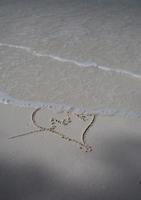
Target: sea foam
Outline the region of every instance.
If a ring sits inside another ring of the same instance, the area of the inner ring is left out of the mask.
[[[121,69],[115,69],[105,66],[101,66],[99,65],[95,62],[90,62],[86,61],[84,62],[80,62],[76,60],[63,58],[55,55],[49,54],[44,54],[36,51],[29,47],[18,45],[4,43],[0,43],[0,47],[6,47],[20,49],[25,51],[33,55],[33,56],[40,57],[47,57],[60,62],[73,64],[80,67],[91,67],[96,68],[103,71],[108,72],[110,72],[115,73],[120,75],[124,75],[134,78],[141,79],[141,75],[139,74],[133,73],[133,72]]]
[[[60,111],[66,111],[82,113],[82,112],[91,113],[95,113],[100,115],[104,115],[113,116],[113,115],[118,116],[123,116],[130,117],[141,118],[141,112],[135,112],[133,111],[107,108],[103,108],[93,109],[90,110],[86,108],[82,108],[76,107],[73,105],[69,105],[50,102],[46,102],[30,101],[19,100],[15,98],[10,96],[6,93],[1,91],[0,94],[0,103],[9,104],[10,104],[21,107],[27,107],[36,108],[41,107],[53,110]],[[11,48],[20,49],[34,56],[39,57],[47,57],[60,62],[73,64],[80,67],[87,67],[96,68],[99,70],[104,71],[108,73],[110,72],[115,73],[122,76],[128,76],[132,78],[134,78],[141,79],[141,75],[133,73],[133,72],[120,69],[116,69],[110,68],[106,66],[101,66],[94,62],[80,62],[76,60],[68,59],[60,57],[55,55],[49,54],[44,54],[32,49],[32,48],[26,46],[16,45],[14,44],[0,43],[0,47],[6,47]]]
[[[48,102],[27,101],[19,100],[8,95],[7,93],[3,92],[0,91],[0,103],[13,105],[16,106],[26,108],[44,108],[58,112],[62,112],[67,111],[67,112],[84,113],[93,113],[104,116],[117,116],[135,118],[141,118],[141,112],[137,112],[125,110],[115,109],[106,108],[92,109],[90,110],[86,108],[79,108],[72,105],[60,104]]]

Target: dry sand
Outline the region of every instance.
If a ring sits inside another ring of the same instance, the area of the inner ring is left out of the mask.
[[[95,147],[92,152],[86,152],[79,149],[79,145],[71,143],[52,133],[48,132],[43,133],[41,132],[9,140],[8,138],[13,136],[38,129],[32,124],[31,115],[35,109],[29,108],[21,108],[10,105],[6,105],[0,104],[0,190],[0,199],[4,200],[8,200],[12,199],[17,200],[43,200],[47,199],[51,200],[58,199],[58,200],[73,199],[78,200],[89,199],[102,200],[100,199],[125,200],[134,199],[139,200],[141,196],[141,155],[141,136],[140,132],[141,128],[140,119],[134,120],[131,118],[97,116],[94,124],[88,132],[87,138],[87,142]],[[67,136],[80,140],[82,132],[87,125],[88,122],[84,122],[80,119],[71,115],[72,123],[64,128],[62,127],[59,129]],[[36,119],[40,125],[46,127],[52,117],[56,117],[58,119],[64,119],[65,114],[52,112],[44,109],[38,114]]]

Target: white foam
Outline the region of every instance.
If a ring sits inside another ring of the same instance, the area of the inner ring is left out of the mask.
[[[63,63],[67,63],[76,65],[80,67],[91,67],[96,68],[103,71],[108,72],[112,72],[120,75],[124,75],[134,78],[141,79],[141,75],[139,74],[134,73],[130,71],[119,69],[115,69],[104,66],[101,66],[94,62],[88,63],[90,62],[79,62],[75,60],[62,58],[51,54],[43,54],[38,52],[34,50],[32,50],[32,48],[19,45],[10,44],[4,43],[0,43],[0,46],[3,47],[7,47],[12,48],[21,49],[33,55],[33,56],[40,57],[47,57],[52,59]]]
[[[101,115],[105,115],[112,116],[110,115],[123,116],[130,117],[141,118],[141,112],[135,112],[133,111],[116,109],[106,108],[93,109],[89,110],[85,108],[78,108],[72,105],[56,104],[57,103],[47,102],[25,101],[16,99],[3,92],[0,92],[0,103],[9,104],[10,104],[21,107],[28,107],[35,108],[42,107],[46,107],[46,108],[58,111],[68,111],[82,113],[82,112],[93,113],[91,112]],[[113,72],[117,74],[124,75],[140,79],[141,77],[141,75],[135,74],[129,71],[127,71],[119,69],[114,69],[104,66],[100,66],[95,63],[82,63],[75,60],[66,59],[56,56],[49,54],[42,54],[34,50],[33,50],[29,47],[22,46],[20,45],[8,44],[4,43],[0,43],[0,46],[3,47],[14,48],[23,50],[35,56],[40,57],[47,57],[60,62],[64,62],[74,64],[77,66],[82,67],[93,67],[106,72]]]
[[[55,103],[45,102],[27,101],[24,101],[16,99],[3,92],[0,92],[0,103],[13,105],[16,106],[26,108],[46,108],[50,110],[53,110],[59,112],[67,111],[71,112],[80,113],[94,113],[99,115],[110,116],[119,116],[124,117],[137,118],[141,118],[141,112],[137,112],[125,110],[115,109],[106,108],[92,109],[91,110],[84,108],[79,108],[72,105],[59,104]]]

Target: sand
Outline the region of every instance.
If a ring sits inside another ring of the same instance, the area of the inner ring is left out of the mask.
[[[31,117],[35,109],[29,108],[21,108],[10,105],[6,105],[0,104],[0,120],[1,121],[0,130],[0,199],[8,200],[13,199],[18,200],[22,199],[31,200],[42,199],[40,200],[49,199],[53,200],[58,199],[62,200],[69,199],[94,199],[98,200],[103,199],[128,199],[140,199],[141,193],[141,187],[140,183],[141,179],[141,175],[140,171],[141,167],[141,137],[140,132],[141,128],[140,119],[134,120],[130,118],[97,116],[95,122],[87,134],[87,142],[94,148],[90,153],[80,149],[80,145],[65,140],[59,136],[47,131],[36,133],[13,139],[7,139],[15,135],[21,134],[38,129],[33,125]],[[60,127],[60,129],[65,135],[80,141],[82,132],[88,123],[74,117],[73,118],[71,113],[72,124],[65,127]],[[50,122],[49,121],[50,118],[64,119],[66,113],[58,113],[43,109],[38,114],[36,118],[40,126],[48,127]]]
[[[0,0],[0,7],[0,200],[141,200],[141,88],[141,14],[140,10],[141,4],[139,0],[47,0]]]

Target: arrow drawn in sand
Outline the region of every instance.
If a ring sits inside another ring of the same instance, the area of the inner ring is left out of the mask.
[[[14,139],[20,137],[25,136],[36,133],[43,132],[49,132],[53,134],[57,135],[63,139],[68,142],[71,142],[79,145],[80,149],[85,150],[85,152],[89,152],[93,150],[92,146],[90,146],[87,142],[87,137],[89,129],[92,127],[96,119],[96,115],[94,114],[78,114],[74,113],[74,115],[80,119],[80,120],[87,121],[90,116],[91,118],[91,119],[89,123],[82,133],[81,134],[81,141],[79,141],[73,138],[69,137],[62,133],[56,130],[56,128],[59,126],[57,125],[66,126],[72,122],[71,115],[71,113],[67,112],[66,114],[66,118],[62,120],[54,119],[56,118],[51,118],[50,123],[51,121],[51,124],[49,128],[44,127],[38,124],[36,118],[37,113],[41,110],[41,108],[37,108],[32,114],[32,121],[33,125],[38,129],[29,132],[14,136],[13,136],[8,139]]]

